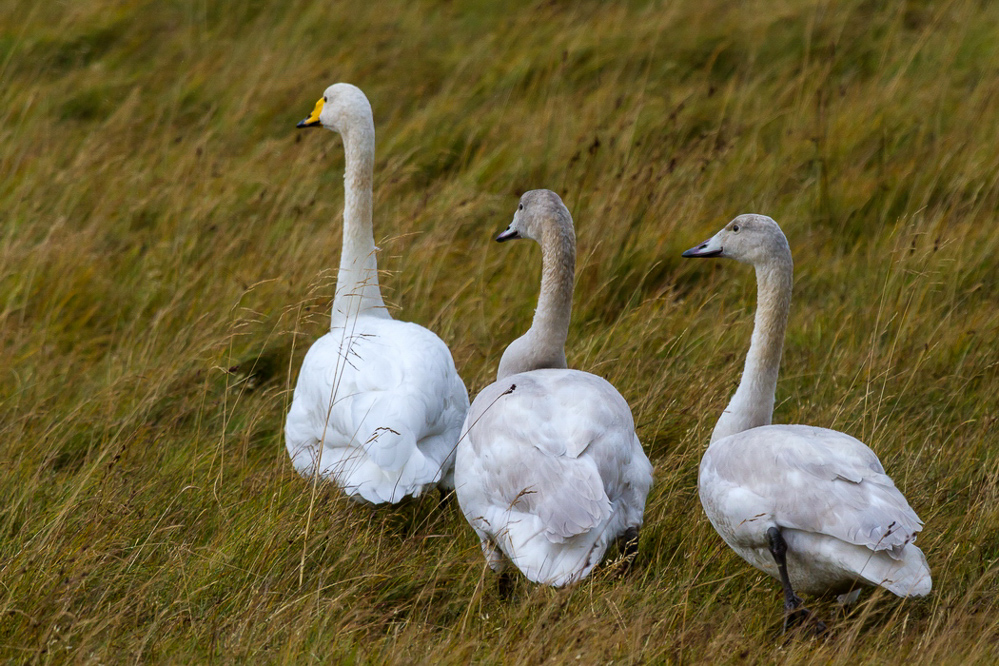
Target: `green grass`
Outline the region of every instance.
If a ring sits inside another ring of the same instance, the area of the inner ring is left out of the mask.
[[[0,658],[28,662],[433,662],[990,663],[999,658],[999,259],[999,5],[968,0],[869,2],[679,0],[659,3],[304,2],[104,1],[45,3],[10,0],[0,22],[0,498]],[[294,130],[329,83],[357,83],[372,101],[378,135],[375,206],[384,295],[401,317],[429,326],[445,339],[472,394],[490,382],[505,344],[527,329],[535,303],[541,254],[532,245],[497,246],[490,239],[508,224],[521,191],[546,186],[562,195],[576,221],[579,249],[574,317],[567,350],[571,366],[604,375],[627,397],[656,472],[637,569],[621,578],[612,564],[570,590],[518,584],[512,601],[501,601],[472,533],[454,507],[440,511],[433,497],[381,510],[355,506],[321,486],[306,538],[310,494],[287,460],[281,429],[301,356],[326,327],[339,249],[343,155],[334,134]],[[934,573],[934,593],[918,601],[871,591],[847,612],[823,601],[813,605],[834,629],[827,639],[779,641],[780,587],[729,552],[703,516],[696,494],[696,468],[713,424],[737,381],[750,332],[755,289],[751,270],[729,262],[684,262],[678,255],[742,212],[765,212],[781,222],[795,255],[796,287],[775,420],[835,427],[869,442],[927,526],[919,540]]]

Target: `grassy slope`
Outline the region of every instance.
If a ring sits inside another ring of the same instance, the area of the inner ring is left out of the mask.
[[[519,10],[473,2],[216,3],[89,0],[75,3],[9,2],[0,17],[0,218],[0,656],[41,661],[360,659],[373,662],[607,660],[966,663],[997,658],[999,526],[997,461],[999,124],[999,6],[967,0],[904,3],[689,0],[653,4],[545,3]],[[539,252],[528,244],[498,247],[489,238],[508,223],[520,191],[540,186],[558,190],[575,216],[580,252],[569,363],[608,377],[628,399],[656,471],[638,569],[623,580],[608,566],[574,589],[557,591],[521,583],[512,602],[500,602],[471,532],[453,509],[440,513],[432,499],[380,511],[347,505],[335,492],[321,487],[307,538],[308,491],[286,460],[280,428],[297,366],[308,344],[323,332],[339,245],[342,151],[333,134],[293,130],[328,83],[356,82],[371,98],[377,125],[376,225],[387,300],[446,339],[472,394],[489,382],[503,346],[527,326],[536,298]],[[795,254],[797,284],[775,420],[835,426],[869,442],[928,526],[920,541],[934,571],[936,590],[927,600],[904,601],[871,592],[849,613],[818,603],[835,628],[830,639],[778,644],[779,588],[729,553],[702,515],[695,490],[698,457],[742,367],[754,300],[753,275],[739,264],[681,261],[677,256],[739,212],[766,212],[782,222]]]

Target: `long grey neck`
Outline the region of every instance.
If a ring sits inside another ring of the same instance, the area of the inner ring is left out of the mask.
[[[500,362],[497,379],[521,372],[544,368],[566,368],[565,347],[571,317],[575,264],[575,238],[572,226],[570,222],[566,224],[554,224],[546,227],[541,241],[542,253],[542,275],[540,296],[531,327],[527,332],[508,346]]]
[[[352,128],[342,134],[345,152],[343,242],[335,296],[332,311],[332,327],[342,325],[346,319],[360,315],[390,318],[380,294],[372,222],[373,195],[372,191],[375,138],[373,124],[369,122],[369,126]]]
[[[793,287],[793,263],[789,252],[785,255],[776,255],[763,264],[757,265],[756,272],[758,287],[757,306],[754,329],[741,380],[735,394],[717,422],[711,437],[711,442],[752,428],[771,424],[775,399],[775,393]]]
[[[574,287],[575,255],[575,238],[571,227],[554,226],[547,228],[542,246],[542,278],[538,305],[533,319],[531,328],[541,343],[550,347],[552,351],[560,350],[564,358],[564,348],[571,319],[572,302]]]

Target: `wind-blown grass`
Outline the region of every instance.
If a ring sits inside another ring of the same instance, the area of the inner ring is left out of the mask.
[[[904,3],[704,0],[655,3],[309,3],[88,1],[71,3],[10,2],[0,17],[0,217],[0,656],[17,661],[510,662],[858,662],[987,663],[999,659],[999,454],[996,419],[999,390],[999,124],[999,6],[967,0]],[[604,375],[627,397],[656,473],[636,569],[623,577],[612,563],[570,590],[519,584],[511,601],[500,600],[472,533],[454,507],[438,509],[435,497],[381,510],[352,505],[321,485],[306,540],[310,485],[294,473],[284,450],[282,424],[303,352],[326,329],[340,239],[342,148],[332,133],[294,131],[328,83],[357,83],[372,100],[378,136],[374,214],[384,295],[401,317],[429,326],[447,341],[472,395],[491,380],[504,346],[527,327],[535,304],[540,260],[537,248],[490,243],[511,218],[519,192],[544,186],[560,193],[575,218],[579,247],[575,308],[567,351],[571,366]],[[755,297],[752,271],[734,264],[685,262],[678,255],[740,212],[765,212],[781,222],[794,252],[796,285],[775,420],[835,427],[869,443],[927,525],[919,540],[934,573],[934,593],[921,601],[868,592],[854,609],[812,604],[833,628],[826,639],[779,641],[780,587],[730,553],[703,517],[696,494],[696,468],[715,419],[735,387],[748,343]]]

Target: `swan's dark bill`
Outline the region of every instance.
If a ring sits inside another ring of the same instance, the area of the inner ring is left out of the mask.
[[[495,238],[496,242],[504,242],[509,240],[522,238],[517,230],[508,229],[501,233]]]
[[[712,250],[708,250],[707,247],[711,239],[702,243],[682,253],[681,257],[690,258],[708,258],[720,256],[723,250],[724,249],[720,248]]]

